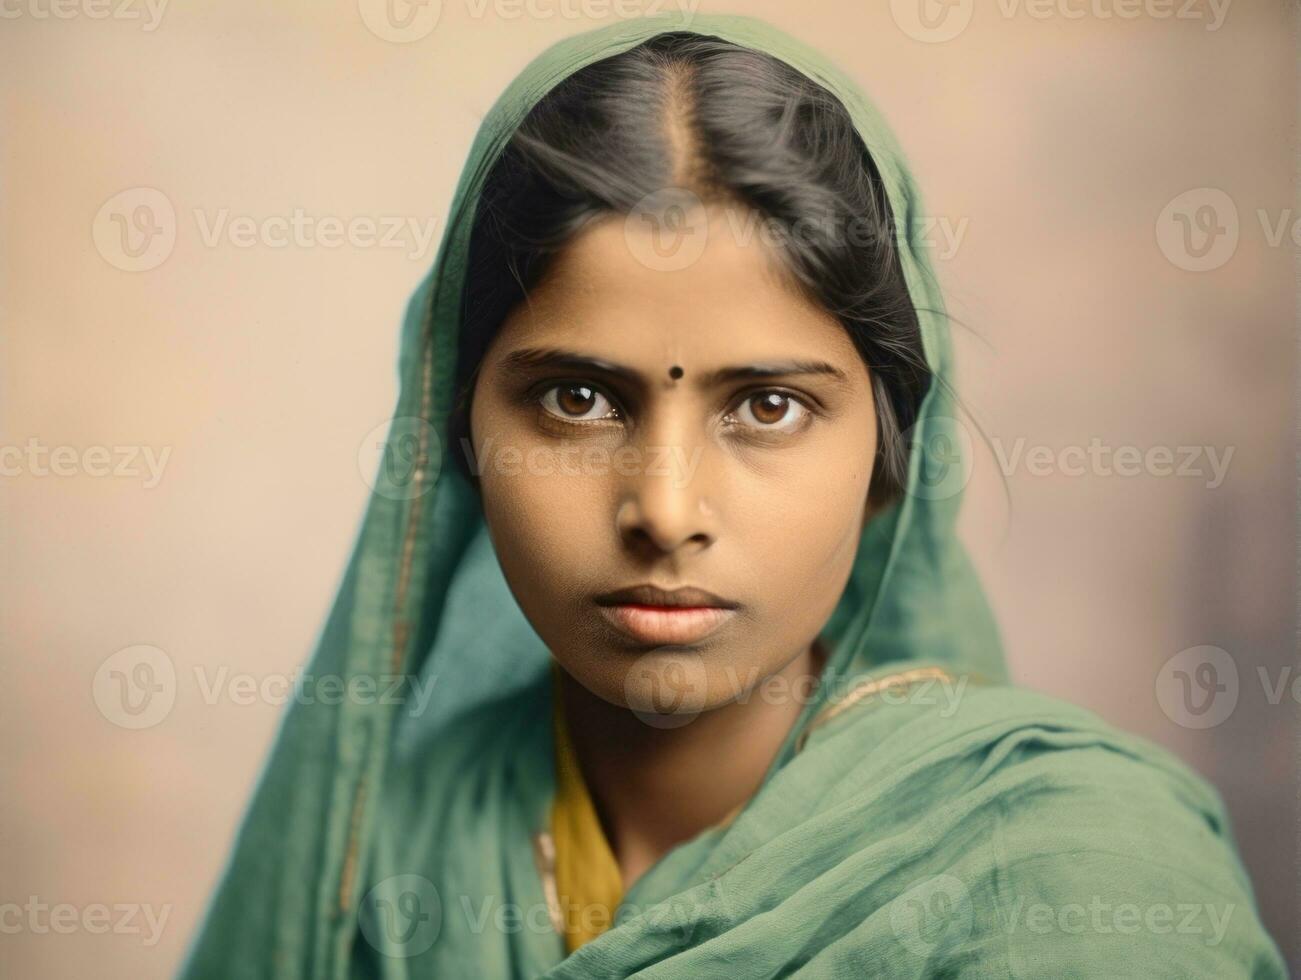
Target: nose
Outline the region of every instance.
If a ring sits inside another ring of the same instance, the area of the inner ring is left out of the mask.
[[[679,442],[641,448],[637,466],[631,469],[622,488],[615,522],[622,541],[634,551],[652,554],[671,554],[687,548],[702,550],[712,544],[716,536],[716,515],[705,498],[700,463],[705,451],[703,446]]]

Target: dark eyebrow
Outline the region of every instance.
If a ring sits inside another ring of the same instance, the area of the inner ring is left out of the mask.
[[[520,369],[534,367],[558,368],[567,370],[600,372],[638,386],[645,383],[640,372],[619,364],[573,351],[556,348],[520,348],[506,355],[502,362],[507,369]],[[698,375],[694,382],[706,387],[734,381],[801,375],[821,375],[829,377],[838,384],[848,386],[851,382],[845,372],[827,362],[814,360],[791,360],[723,367]]]
[[[640,373],[618,364],[572,351],[556,348],[521,348],[508,353],[503,360],[503,365],[508,371],[531,368],[555,368],[578,371],[593,371],[613,376],[632,384],[642,384]]]

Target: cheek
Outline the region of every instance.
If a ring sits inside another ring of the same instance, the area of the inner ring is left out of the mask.
[[[741,538],[750,567],[769,581],[757,584],[770,603],[768,611],[772,624],[805,632],[818,629],[834,609],[851,572],[858,548],[871,473],[871,447],[864,445],[847,446],[838,444],[833,451],[821,450],[787,469],[779,479],[756,480],[744,508],[736,510],[728,532]]]
[[[472,427],[485,520],[502,569],[522,609],[541,632],[564,620],[569,608],[568,600],[591,591],[592,580],[602,581],[601,569],[610,562],[617,546],[612,517],[605,519],[609,508],[607,483],[583,466],[582,456],[542,438],[507,405],[494,397],[491,385],[474,405]]]
[[[537,604],[554,606],[549,598],[581,590],[581,583],[608,559],[615,542],[610,534],[603,534],[604,495],[599,484],[578,475],[565,475],[554,455],[541,450],[525,451],[520,455],[508,455],[484,465],[481,481],[485,518],[503,570],[512,582],[529,585],[528,594],[541,597]]]

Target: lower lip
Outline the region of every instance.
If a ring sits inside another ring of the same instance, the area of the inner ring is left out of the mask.
[[[677,607],[634,605],[599,606],[601,613],[616,627],[638,641],[662,645],[691,643],[704,638],[719,628],[735,614],[735,609],[715,607]]]

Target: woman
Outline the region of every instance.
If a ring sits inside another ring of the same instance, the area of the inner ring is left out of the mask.
[[[275,977],[1283,976],[1279,953],[1261,926],[1217,793],[1170,756],[1075,707],[1007,685],[996,629],[953,527],[963,481],[942,300],[914,231],[920,198],[883,120],[846,79],[807,49],[753,19],[699,17],[685,33],[670,18],[625,22],[562,42],[527,67],[485,119],[458,188],[438,262],[410,304],[400,358],[402,389],[386,456],[344,584],[307,675],[344,684],[342,698],[301,698],[289,713],[186,971],[188,976]]]

